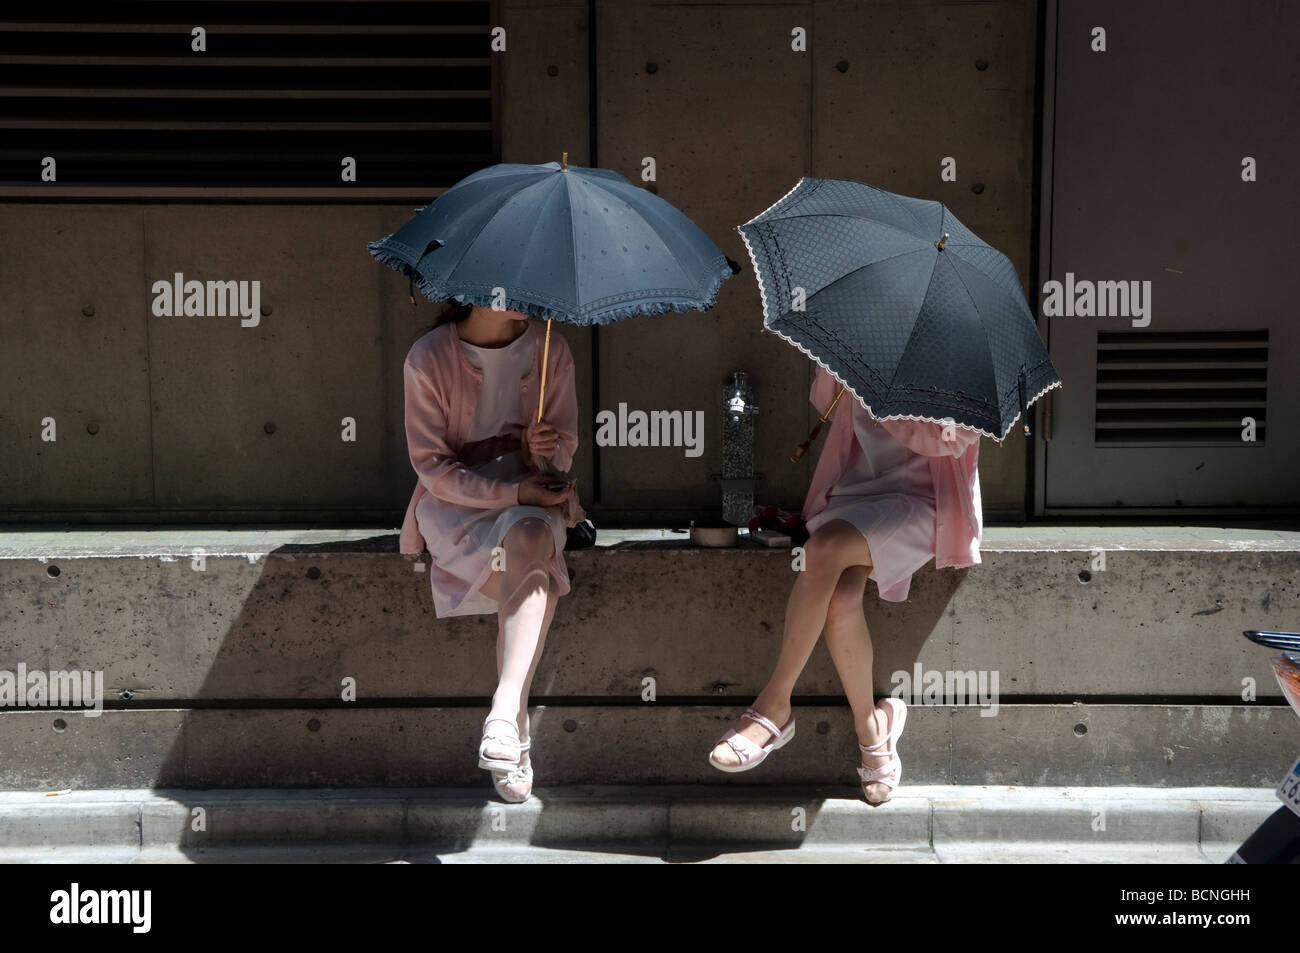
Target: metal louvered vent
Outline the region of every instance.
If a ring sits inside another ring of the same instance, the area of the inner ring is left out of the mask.
[[[1207,331],[1123,331],[1098,333],[1095,440],[1097,446],[1263,446],[1265,436],[1268,330]],[[1255,443],[1243,440],[1243,417],[1256,421]]]
[[[196,0],[117,0],[92,4],[8,4],[0,19],[0,196],[31,200],[116,198],[421,201],[498,158],[494,61],[490,49],[495,3],[388,0]],[[356,182],[343,181],[344,157],[356,159]],[[206,30],[206,52],[192,51],[194,28]],[[47,156],[56,161],[56,182],[41,179]]]

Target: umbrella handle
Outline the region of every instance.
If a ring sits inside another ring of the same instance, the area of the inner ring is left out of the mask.
[[[828,420],[835,407],[846,388],[842,386],[825,413],[814,426],[807,439],[796,448],[791,457],[791,462],[798,462],[805,454],[819,435],[824,425]]]
[[[798,462],[805,454],[819,435],[825,421],[819,420],[812,429],[807,439],[798,446],[792,454],[790,458],[792,462]]]

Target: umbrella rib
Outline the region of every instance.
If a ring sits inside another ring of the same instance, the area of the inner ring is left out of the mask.
[[[809,218],[845,217],[891,229],[918,241],[926,241],[918,235],[908,232],[899,226],[877,219],[870,218],[860,215],[830,211],[782,215],[765,222],[753,223],[775,225],[781,222],[794,219]]]
[[[888,396],[893,390],[901,364],[901,356],[906,353],[908,347],[916,334],[917,323],[915,320],[907,341],[900,352],[899,365],[895,367],[895,372],[887,384],[882,400],[888,401]],[[921,308],[924,308],[924,302],[928,295],[934,279],[935,270],[932,266],[930,277],[921,298]]]
[[[692,272],[683,263],[676,253],[671,243],[667,242],[664,237],[650,220],[643,215],[633,206],[611,189],[605,189],[609,194],[623,202],[634,212],[641,221],[645,223],[674,261],[678,265],[679,271],[689,282],[693,277]],[[698,294],[702,285],[691,285],[691,291]]]
[[[895,193],[878,190],[887,195],[917,223],[918,229],[924,230],[925,226],[911,209],[902,203],[899,196]],[[946,207],[940,201],[941,214],[940,229],[942,229],[942,224],[947,211]],[[937,243],[938,238],[934,239]]]
[[[574,257],[573,266],[575,286],[574,291],[574,303],[575,313],[580,313],[583,306],[580,271],[577,266],[577,247],[576,224],[573,213],[572,196],[568,186],[567,178],[564,182],[564,194],[569,213],[571,236],[571,252]]]
[[[986,340],[987,340],[987,327],[984,323],[978,304],[961,275],[959,271],[955,266],[949,265],[952,269],[953,273],[961,285],[971,302],[975,312],[981,322],[981,326],[984,327]]]
[[[691,272],[684,265],[671,246],[666,242],[661,234],[651,225],[651,230],[677,265],[682,275],[690,282],[692,278]],[[691,285],[692,292],[698,292],[698,286]]]
[[[970,300],[975,313],[981,322],[981,326],[984,330],[986,347],[987,343],[988,332],[978,305],[966,284],[955,267],[950,264],[948,264]],[[933,283],[934,273],[932,269],[930,280],[927,284],[925,296],[922,299],[922,303],[929,292],[930,287]],[[909,345],[916,332],[916,325],[914,324],[908,343]],[[888,389],[892,390],[894,386],[895,380],[891,379]],[[895,369],[895,379],[898,372],[898,368]],[[997,391],[995,374],[995,384],[994,391]],[[903,351],[906,352],[907,345],[904,345]]]
[[[448,279],[463,260],[478,237],[504,209],[507,203],[503,202],[488,216],[483,221],[471,239],[462,243],[462,251],[460,256],[452,266],[446,272]],[[525,183],[522,187],[511,193],[507,201],[511,201],[525,190],[539,184],[544,184],[545,180],[539,178],[539,181]]]
[[[988,335],[988,331],[987,327],[984,323],[979,307],[957,268],[953,267],[953,271],[964,290],[970,298],[976,314],[978,316],[985,331],[985,343],[987,347]],[[997,375],[995,369],[994,376],[994,388],[995,398],[998,403],[997,412],[1001,414],[1001,399],[1002,395],[998,387]],[[1011,421],[1012,426],[1021,414],[1018,412],[1015,419]],[[992,366],[991,360],[989,365]],[[1008,433],[1010,428],[1009,424]]]
[[[866,269],[903,256],[926,251],[924,247],[913,249],[860,265],[840,276],[813,292],[809,292],[809,296],[822,293],[836,284]]]

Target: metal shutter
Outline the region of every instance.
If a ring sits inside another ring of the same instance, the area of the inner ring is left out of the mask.
[[[1243,447],[1264,446],[1269,346],[1268,329],[1216,331],[1122,331],[1098,333],[1096,386],[1095,441],[1098,446],[1166,446],[1213,445]],[[1255,444],[1242,441],[1242,418],[1253,417],[1257,426]]]
[[[464,176],[499,159],[494,62],[489,47],[495,2],[235,0],[191,3],[126,1],[94,4],[37,3],[0,15],[0,183],[4,198],[32,200],[130,198],[374,201],[423,201]],[[57,183],[40,181],[41,161],[47,155],[57,160]],[[207,52],[191,52],[191,30],[198,25],[207,30]],[[342,182],[342,157],[357,159],[357,182]]]

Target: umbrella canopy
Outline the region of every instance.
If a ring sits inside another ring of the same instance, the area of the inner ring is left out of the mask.
[[[611,170],[550,162],[541,165],[499,164],[477,171],[454,185],[398,231],[367,246],[376,259],[408,275],[429,298],[488,306],[500,300],[502,308],[582,325],[603,324],[633,315],[704,310],[713,305],[722,282],[734,272],[725,255],[690,219],[667,202]]]
[[[1001,441],[1033,401],[1061,383],[1037,330],[1014,268],[1005,255],[983,242],[939,202],[898,195],[852,181],[805,177],[774,205],[738,228],[753,262],[762,295],[765,327],[806,353],[833,374],[878,419],[908,419],[955,423]]]

